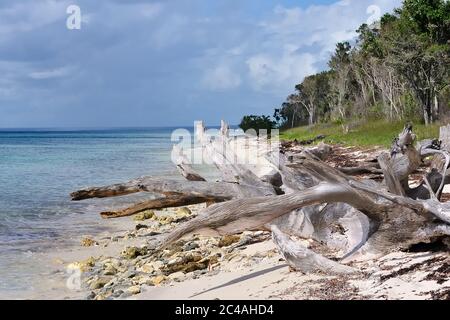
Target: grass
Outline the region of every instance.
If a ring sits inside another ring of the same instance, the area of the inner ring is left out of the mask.
[[[324,143],[333,144],[342,144],[352,146],[378,146],[389,147],[396,136],[400,133],[404,126],[405,122],[368,121],[364,123],[358,124],[351,126],[348,133],[344,133],[342,126],[337,124],[319,124],[312,126],[299,127],[287,130],[281,132],[280,138],[284,140],[304,140],[311,139],[319,135],[325,135]],[[417,123],[413,123],[413,131],[417,136],[417,140],[429,138],[438,138],[440,124],[434,124],[427,126]]]

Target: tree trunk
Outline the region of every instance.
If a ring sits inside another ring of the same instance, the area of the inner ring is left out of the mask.
[[[378,158],[380,170],[376,166],[362,167],[355,170],[379,170],[384,175],[384,184],[371,180],[357,180],[344,173],[352,170],[335,168],[322,161],[327,157],[314,151],[324,149],[328,155],[332,150],[324,145],[300,151],[295,154],[285,154],[276,149],[261,153],[261,139],[254,138],[251,143],[244,139],[231,140],[227,135],[227,125],[223,122],[220,136],[217,140],[207,136],[202,123],[197,125],[197,137],[213,162],[223,174],[225,180],[218,182],[169,180],[151,177],[145,177],[110,186],[89,188],[71,193],[73,200],[118,196],[138,192],[148,192],[162,194],[167,197],[145,201],[129,208],[101,214],[105,217],[127,216],[147,209],[169,207],[202,202],[217,202],[204,209],[194,218],[179,225],[164,237],[149,240],[149,246],[158,251],[186,235],[208,229],[222,235],[238,233],[248,230],[272,229],[274,242],[290,266],[303,272],[349,273],[355,270],[330,259],[340,259],[341,263],[381,256],[392,251],[408,248],[415,244],[431,242],[450,235],[450,203],[443,203],[438,200],[444,185],[450,181],[447,170],[450,164],[450,126],[441,128],[441,151],[438,144],[428,141],[415,148],[415,137],[410,126],[406,126],[392,145],[391,152],[383,154]],[[423,181],[417,188],[409,189],[409,176],[418,169],[422,158],[435,154],[437,166],[423,176]],[[223,145],[232,149],[234,143],[244,144],[248,151],[258,159],[257,164],[251,165],[237,161],[239,154],[225,151],[218,146]],[[288,236],[295,236],[310,240],[315,246],[307,247]],[[184,167],[180,174],[190,171]]]

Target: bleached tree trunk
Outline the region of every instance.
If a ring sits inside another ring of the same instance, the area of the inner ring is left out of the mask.
[[[428,142],[422,143],[419,148],[415,148],[415,137],[410,126],[406,126],[392,145],[391,152],[379,157],[379,167],[384,176],[384,183],[368,180],[357,180],[347,175],[337,168],[329,166],[313,153],[314,149],[306,150],[296,155],[278,154],[280,150],[273,150],[264,156],[264,166],[273,170],[272,179],[256,175],[248,165],[233,162],[234,154],[221,151],[213,142],[229,144],[224,122],[221,137],[214,142],[207,136],[202,123],[198,125],[198,137],[219,169],[238,177],[235,181],[208,182],[204,181],[179,181],[148,177],[141,178],[125,183],[102,187],[88,188],[72,193],[72,199],[77,200],[124,195],[136,192],[148,192],[162,194],[166,197],[155,199],[131,207],[110,213],[104,213],[105,216],[125,216],[150,207],[159,207],[206,201],[216,203],[200,211],[196,217],[179,225],[173,231],[149,244],[157,252],[186,235],[208,229],[222,235],[238,233],[248,230],[272,229],[274,241],[290,266],[304,272],[320,272],[347,273],[355,270],[341,264],[356,260],[377,257],[398,249],[407,249],[414,244],[433,241],[450,235],[450,203],[441,203],[438,199],[444,185],[450,181],[447,171],[450,161],[448,150],[450,143],[450,127],[441,128],[442,149],[438,150]],[[408,184],[409,176],[419,167],[422,157],[435,155],[439,166],[425,175],[423,183],[415,189],[410,189]],[[301,242],[294,240],[288,236],[302,237],[314,243],[314,248],[320,248],[320,254]]]

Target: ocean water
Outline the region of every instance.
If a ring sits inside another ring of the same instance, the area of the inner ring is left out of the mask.
[[[94,234],[104,229],[104,222],[98,214],[102,210],[123,205],[136,200],[133,196],[72,202],[69,196],[70,192],[88,186],[109,184],[125,181],[144,175],[152,175],[178,177],[175,166],[170,162],[170,152],[172,147],[171,134],[174,128],[150,128],[146,129],[84,130],[63,131],[47,130],[0,130],[0,292],[20,292],[35,284],[44,267],[32,259],[38,254],[57,247],[60,248],[79,240],[81,235]]]

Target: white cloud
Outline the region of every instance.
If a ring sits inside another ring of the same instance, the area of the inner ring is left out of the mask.
[[[141,4],[139,5],[140,13],[145,17],[150,19],[160,15],[163,9],[163,5],[160,3],[144,3],[146,4]]]
[[[19,3],[0,9],[0,33],[5,41],[5,37],[13,36],[16,32],[23,32],[30,31],[59,20],[65,21],[66,15],[65,10],[70,3],[66,0],[61,1],[49,0],[44,1],[36,1]]]
[[[206,71],[203,77],[203,81],[202,82],[205,87],[212,90],[216,91],[220,91],[224,90],[233,89],[237,87],[241,84],[241,78],[239,74],[231,70],[230,65],[222,64]]]
[[[247,64],[252,87],[258,90],[268,90],[276,92],[280,91],[292,90],[293,86],[306,76],[317,72],[317,70],[314,66],[315,60],[314,56],[308,53],[304,53],[298,54],[293,51],[287,50],[280,56],[273,56],[265,54],[258,54],[251,57],[247,60]]]
[[[293,85],[300,82],[304,77],[317,72],[317,65],[325,65],[338,42],[354,40],[357,35],[355,30],[363,23],[373,18],[374,7],[378,7],[381,13],[390,11],[401,4],[400,0],[391,1],[381,0],[345,0],[329,5],[313,5],[306,8],[295,7],[289,8],[277,5],[274,9],[272,16],[259,23],[263,35],[258,43],[253,48],[255,52],[246,61],[252,85],[255,89],[271,89],[280,92],[286,92],[286,88],[292,89]],[[315,52],[313,56],[310,52]]]
[[[47,70],[37,71],[31,72],[29,75],[30,78],[37,80],[49,79],[54,78],[59,78],[67,76],[71,74],[74,70],[72,67],[63,67],[61,68],[51,69]]]

